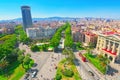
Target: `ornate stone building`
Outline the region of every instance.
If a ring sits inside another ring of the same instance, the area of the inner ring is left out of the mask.
[[[116,62],[120,62],[120,35],[115,33],[109,32],[105,33],[103,33],[98,35],[97,45],[96,48],[99,54],[102,54],[110,59],[112,63],[113,61],[113,63]]]

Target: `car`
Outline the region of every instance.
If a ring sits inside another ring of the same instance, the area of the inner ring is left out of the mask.
[[[88,71],[91,76],[94,76],[94,73],[92,71]]]
[[[37,65],[37,63],[34,63],[32,67],[36,67]]]
[[[31,77],[34,78],[37,74],[37,70],[34,70]]]
[[[29,80],[26,78],[28,78],[30,74],[26,74],[24,78],[24,80]]]
[[[28,79],[23,79],[26,80],[30,80]]]

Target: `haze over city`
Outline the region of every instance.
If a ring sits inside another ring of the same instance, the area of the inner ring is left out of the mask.
[[[120,13],[120,9],[119,11],[120,7],[120,1],[118,0],[108,0],[110,1],[106,0],[68,0],[70,1],[64,0],[49,0],[51,1],[45,0],[1,0],[0,5],[1,9],[0,10],[0,20],[12,19],[17,18],[21,18],[20,6],[24,5],[28,5],[31,6],[32,9],[31,13],[32,11],[32,17],[35,18],[53,17],[55,16],[62,17],[77,17],[81,18],[86,17],[109,18],[119,19]]]

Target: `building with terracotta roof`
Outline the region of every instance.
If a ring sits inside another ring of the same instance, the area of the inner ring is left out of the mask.
[[[85,42],[88,46],[91,42],[91,44],[95,44],[93,45],[95,48],[97,41],[97,35],[89,31],[87,32],[85,32]]]
[[[85,38],[84,30],[80,29],[80,27],[72,27],[72,36],[74,41],[77,42],[84,42]]]

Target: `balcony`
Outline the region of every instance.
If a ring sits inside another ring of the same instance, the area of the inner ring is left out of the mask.
[[[112,50],[110,50],[108,51],[106,47],[105,49],[101,49],[108,53],[113,54],[111,55],[116,55],[117,53],[116,52],[112,53]]]

